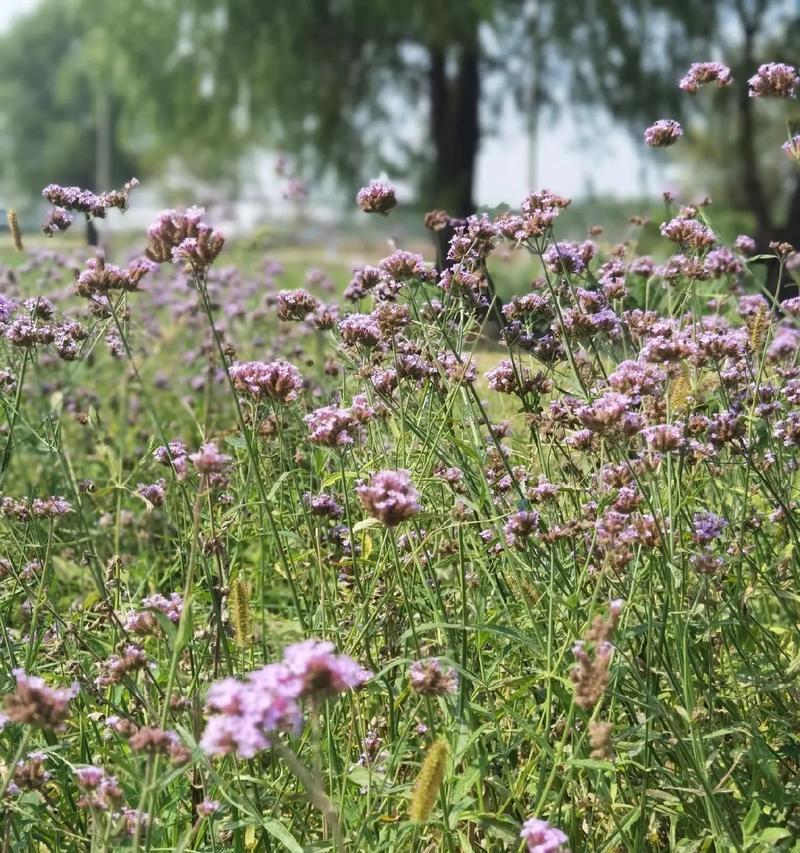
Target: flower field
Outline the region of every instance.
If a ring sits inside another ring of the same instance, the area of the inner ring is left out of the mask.
[[[0,589],[1,693],[0,841],[3,851],[485,851],[800,851],[800,515],[798,508],[800,445],[800,297],[785,296],[799,257],[790,245],[757,246],[746,234],[723,246],[707,201],[665,198],[659,257],[639,253],[640,220],[633,220],[629,239],[614,246],[597,229],[577,243],[559,235],[559,217],[570,201],[547,189],[530,193],[513,211],[458,220],[434,210],[425,222],[448,246],[436,261],[400,247],[355,272],[343,293],[319,270],[300,281],[265,256],[248,272],[228,265],[229,242],[200,208],[165,211],[137,240],[130,258],[64,253],[58,240],[76,217],[120,217],[137,201],[135,181],[106,193],[49,185],[48,250],[27,250],[17,222],[10,221],[18,259],[3,268],[0,301]],[[795,70],[772,64],[750,79],[752,97],[790,97],[799,84]],[[719,63],[699,63],[680,84],[690,96],[702,85],[739,85]],[[392,217],[394,188],[374,181],[357,195],[364,213]],[[527,270],[530,288],[501,304],[502,253]],[[664,119],[644,132],[650,146],[680,144],[681,125]],[[777,288],[762,287],[766,268],[775,271]],[[797,136],[783,147],[796,157]]]

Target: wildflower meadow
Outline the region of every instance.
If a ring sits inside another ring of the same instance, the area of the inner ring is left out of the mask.
[[[581,242],[563,238],[558,220],[571,202],[555,190],[533,190],[512,210],[460,219],[432,210],[425,221],[442,250],[425,254],[397,245],[355,271],[344,289],[318,271],[304,279],[250,248],[248,258],[198,206],[166,211],[113,256],[72,252],[63,233],[91,218],[123,220],[141,192],[134,178],[117,191],[47,185],[47,241],[32,249],[12,210],[0,291],[0,695],[0,844],[3,851],[317,851],[393,853],[644,851],[800,851],[800,364],[800,298],[788,295],[800,268],[796,247],[739,236],[731,246],[718,239],[710,201],[664,196],[657,252],[640,253],[641,217],[633,217],[625,241],[612,245],[597,227]],[[740,81],[721,63],[703,61],[676,83],[680,98],[703,98],[702,88],[737,88],[760,100],[793,98],[800,83],[795,67],[772,62]],[[398,203],[394,186],[375,180],[353,201],[387,232]],[[676,120],[656,118],[639,143],[656,148],[681,144],[687,133]],[[530,286],[501,300],[509,256]],[[800,159],[800,136],[775,140],[775,157]]]

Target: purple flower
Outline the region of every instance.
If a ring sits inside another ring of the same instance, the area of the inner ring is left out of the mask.
[[[303,320],[310,314],[314,313],[319,307],[319,301],[306,290],[301,288],[291,291],[281,291],[278,295],[278,306],[277,313],[278,319],[285,321],[296,321]]]
[[[209,755],[221,755],[233,753],[248,759],[270,745],[269,737],[277,732],[297,730],[302,723],[301,699],[305,697],[320,698],[336,694],[363,684],[371,675],[351,658],[334,654],[332,644],[309,640],[286,648],[282,662],[270,664],[249,674],[244,682],[229,677],[211,685],[205,706],[212,714],[201,739],[201,748]]]
[[[146,254],[149,259],[158,264],[180,261],[186,261],[193,267],[209,267],[222,250],[224,243],[224,236],[202,221],[204,209],[196,207],[190,207],[183,211],[169,210],[162,211],[148,230],[148,239],[149,243]]]
[[[220,452],[215,442],[209,442],[202,445],[197,453],[189,455],[190,460],[201,474],[207,475],[224,473],[228,468],[231,461],[231,457]]]
[[[360,485],[355,489],[363,505],[367,511],[387,526],[394,527],[419,512],[418,494],[411,482],[409,472],[405,470],[383,470],[373,475],[368,485]]]
[[[20,667],[12,670],[16,683],[15,693],[5,695],[4,700],[6,715],[10,721],[50,730],[61,728],[69,714],[69,703],[78,693],[77,685],[67,688],[51,688],[39,677],[27,675]]]
[[[782,145],[782,149],[787,155],[793,159],[800,161],[800,134],[797,134]]]
[[[749,255],[753,254],[756,250],[756,244],[754,239],[747,235],[739,235],[736,239],[734,246],[735,249],[742,254]]]
[[[360,423],[351,410],[347,408],[340,408],[332,405],[319,408],[306,415],[303,419],[309,431],[309,440],[313,443],[335,448],[340,448],[353,444],[355,440],[361,437],[363,429]]]
[[[512,515],[505,525],[503,529],[506,541],[508,545],[522,547],[524,543],[539,527],[539,513],[534,510],[519,510]]]
[[[157,482],[150,484],[139,483],[136,492],[140,495],[150,504],[154,506],[161,506],[165,503],[166,497],[166,481],[160,478]]]
[[[728,86],[733,82],[730,67],[718,62],[697,62],[692,64],[684,77],[680,80],[679,87],[687,93],[695,93],[700,86],[715,81],[720,88]]]
[[[795,97],[796,91],[800,81],[794,66],[782,63],[767,63],[761,65],[756,74],[749,78],[748,83],[750,97]]]
[[[179,593],[173,592],[168,598],[158,593],[144,598],[142,602],[143,607],[160,611],[168,617],[170,621],[176,624],[180,621],[184,605],[183,597]]]
[[[361,188],[357,193],[356,201],[361,210],[367,213],[377,213],[384,216],[397,205],[395,190],[390,184],[379,181],[372,181],[369,185]]]
[[[530,818],[523,824],[520,836],[527,846],[528,853],[569,853],[564,846],[569,840],[565,833],[551,825],[546,821],[535,818]]]
[[[693,530],[693,538],[696,543],[705,545],[719,538],[724,529],[728,526],[728,522],[723,518],[711,512],[704,511],[694,515],[692,520]]]
[[[578,274],[584,271],[587,265],[596,252],[596,246],[588,240],[580,244],[570,241],[560,241],[549,246],[543,254],[543,259],[549,270],[555,273],[565,272]]]
[[[300,695],[315,697],[332,696],[360,686],[366,682],[372,675],[353,659],[348,656],[335,654],[333,644],[311,639],[285,647],[283,661],[291,675],[300,680]]]
[[[458,676],[454,668],[443,669],[439,660],[435,658],[422,659],[412,663],[408,672],[411,689],[421,695],[442,695],[455,693],[458,688]]]
[[[268,363],[255,361],[234,363],[229,370],[234,387],[238,392],[255,400],[259,400],[265,397],[283,404],[287,404],[296,400],[303,387],[303,377],[294,365],[282,358]]]
[[[660,231],[662,235],[682,246],[698,249],[708,248],[716,241],[716,237],[711,229],[698,220],[677,217],[661,225]]]
[[[377,319],[371,314],[352,313],[348,315],[338,323],[338,329],[345,345],[352,348],[361,347],[368,349],[383,346],[384,340]]]
[[[726,247],[722,247],[717,249],[710,251],[705,258],[705,266],[711,278],[718,278],[724,275],[734,275],[742,272],[744,268],[742,263],[731,250]]]
[[[341,517],[343,513],[343,509],[332,496],[324,492],[314,496],[307,492],[303,496],[304,503],[308,506],[312,513],[324,517],[337,518]]]
[[[648,146],[656,148],[666,147],[675,143],[683,134],[683,130],[681,126],[677,121],[671,120],[658,120],[644,131],[644,140]]]

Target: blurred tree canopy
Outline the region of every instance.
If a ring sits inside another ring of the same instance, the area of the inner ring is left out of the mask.
[[[68,1],[46,0],[35,12],[23,18],[2,40],[0,48],[0,140],[4,177],[13,190],[28,194],[53,181],[91,187],[99,181],[112,185],[128,179],[137,167],[136,159],[115,132],[123,110],[124,97],[110,86],[105,70],[106,44],[101,30],[88,28]]]
[[[106,150],[112,182],[128,176],[134,160],[151,171],[178,160],[194,174],[212,180],[241,177],[238,156],[259,145],[289,150],[307,169],[328,170],[352,186],[383,168],[417,180],[422,202],[461,216],[474,210],[473,178],[481,137],[491,133],[500,109],[511,101],[534,129],[538,114],[567,101],[592,115],[604,110],[638,135],[656,118],[671,117],[692,121],[730,199],[754,214],[762,240],[786,232],[788,219],[776,210],[770,192],[780,171],[765,165],[781,157],[782,132],[769,149],[759,150],[758,129],[774,104],[756,104],[746,96],[746,79],[761,61],[784,59],[798,25],[793,0],[408,0],[401,5],[387,0],[171,0],[45,0],[39,9],[19,21],[0,46],[6,154],[19,179],[37,185],[52,179],[93,184],[98,151]],[[690,61],[719,58],[732,65],[738,81],[732,90],[687,96],[676,85]],[[100,127],[108,129],[112,143],[97,146]],[[715,107],[702,113],[695,106],[711,98]],[[706,143],[719,134],[716,152]],[[680,147],[691,151],[689,138]]]

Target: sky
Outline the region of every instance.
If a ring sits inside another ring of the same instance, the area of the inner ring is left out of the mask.
[[[599,127],[591,135],[575,126],[575,116],[566,116],[552,123],[543,122],[536,145],[536,187],[528,186],[530,145],[520,117],[508,110],[496,125],[495,131],[484,136],[478,158],[476,180],[476,200],[479,205],[492,206],[503,203],[516,204],[532,189],[546,187],[569,197],[581,198],[591,194],[624,197],[640,197],[644,194],[652,195],[660,185],[652,171],[643,169],[640,150],[628,134],[610,125]],[[0,32],[6,29],[15,18],[35,7],[39,0],[0,0]],[[586,145],[591,144],[591,156],[587,156]]]

